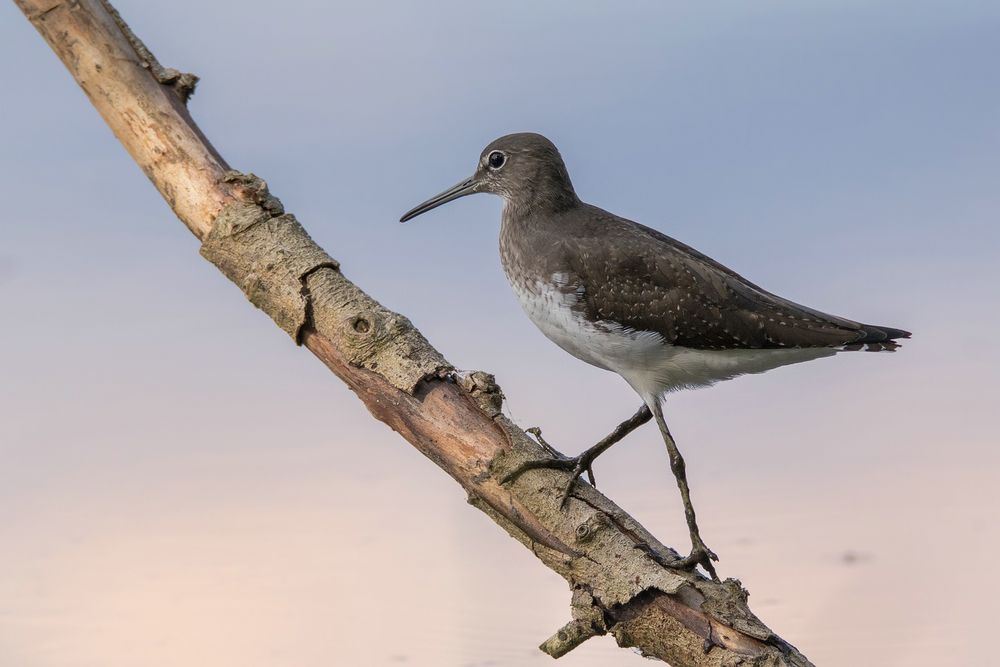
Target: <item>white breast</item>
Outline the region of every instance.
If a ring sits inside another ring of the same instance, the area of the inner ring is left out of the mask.
[[[637,331],[609,321],[588,321],[577,307],[585,288],[569,286],[565,275],[557,273],[547,282],[521,283],[511,279],[512,287],[525,312],[546,337],[574,356],[597,367],[619,373],[646,401],[677,389],[705,386],[744,374],[763,372],[777,367],[835,354],[837,350],[828,348],[738,350],[700,350],[671,345],[658,333],[650,331]]]

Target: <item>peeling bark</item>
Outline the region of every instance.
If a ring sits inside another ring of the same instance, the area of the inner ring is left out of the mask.
[[[352,388],[376,418],[389,425],[466,489],[471,502],[567,581],[573,591],[572,620],[542,645],[541,649],[558,658],[593,635],[611,633],[620,644],[677,666],[811,666],[804,656],[769,630],[748,608],[745,590],[736,579],[716,584],[696,574],[674,571],[663,565],[678,557],[617,505],[588,485],[580,484],[563,511],[559,503],[567,472],[533,469],[505,487],[497,481],[520,462],[550,455],[501,413],[502,392],[488,373],[459,374],[406,318],[383,307],[344,276],[337,261],[319,247],[258,178],[232,171],[196,126],[185,108],[198,77],[162,66],[106,0],[14,0],[71,72],[117,137],[185,225],[202,241],[202,254],[240,288],[252,302]]]

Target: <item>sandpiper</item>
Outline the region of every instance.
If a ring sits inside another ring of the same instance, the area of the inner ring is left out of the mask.
[[[897,339],[910,337],[910,333],[896,328],[868,325],[810,309],[772,294],[696,250],[657,231],[580,201],[555,144],[537,133],[503,135],[483,149],[474,175],[403,214],[401,223],[454,199],[475,193],[492,193],[504,198],[499,247],[504,271],[526,314],[549,339],[574,356],[597,367],[618,373],[641,396],[643,407],[600,442],[575,457],[561,457],[529,462],[505,477],[504,483],[533,468],[554,468],[572,471],[563,503],[583,471],[594,481],[591,467],[595,458],[637,427],[654,417],[668,450],[671,468],[680,490],[692,544],[691,554],[672,563],[674,567],[690,569],[700,565],[714,578],[716,555],[701,540],[686,478],[684,461],[667,427],[661,407],[665,394],[680,389],[707,386],[719,381],[831,355],[846,350],[894,351]]]

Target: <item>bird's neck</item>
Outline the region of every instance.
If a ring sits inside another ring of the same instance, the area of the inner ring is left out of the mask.
[[[576,208],[583,205],[574,195],[573,201],[555,201],[526,203],[522,201],[506,199],[502,215],[499,244],[502,264],[509,280],[514,284],[521,280],[527,280],[530,284],[538,277],[548,276],[560,267],[549,266],[549,260],[558,255],[552,251],[570,231],[566,226],[571,223],[574,216],[570,215]]]
[[[582,204],[571,187],[545,187],[542,183],[537,183],[525,188],[520,188],[518,192],[504,195],[503,219],[512,221],[539,216],[556,216]]]
[[[529,245],[535,243],[535,236],[540,233],[557,233],[567,218],[566,214],[583,204],[579,199],[567,200],[541,200],[527,201],[523,199],[505,197],[501,219],[501,234],[508,236],[512,242]]]

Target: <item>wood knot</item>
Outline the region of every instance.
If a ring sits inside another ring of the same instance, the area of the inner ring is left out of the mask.
[[[356,332],[360,334],[366,334],[370,332],[372,328],[371,323],[368,319],[360,315],[354,317],[351,321],[351,328]]]
[[[609,519],[604,513],[597,511],[585,521],[579,524],[575,529],[575,538],[578,543],[583,543],[591,541],[599,531],[609,525]]]

